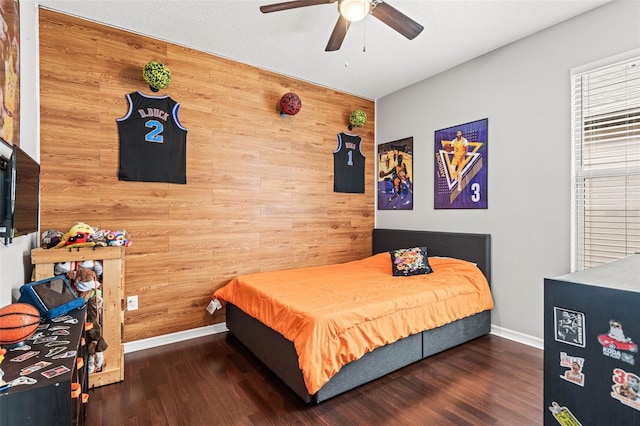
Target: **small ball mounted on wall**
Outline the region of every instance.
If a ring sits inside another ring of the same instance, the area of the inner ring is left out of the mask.
[[[160,62],[155,60],[147,63],[143,69],[143,77],[153,92],[157,92],[161,89],[167,88],[171,81],[171,73],[168,67]]]
[[[349,130],[352,130],[354,126],[355,127],[363,127],[367,120],[367,116],[365,112],[359,109],[354,111],[350,114],[350,119]]]
[[[301,100],[299,96],[294,93],[291,92],[284,94],[280,100],[280,116],[284,117],[287,115],[296,115],[300,110],[302,106]]]

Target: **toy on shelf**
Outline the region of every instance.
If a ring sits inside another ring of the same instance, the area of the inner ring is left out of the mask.
[[[54,274],[65,276],[69,281],[79,297],[85,301],[87,306],[87,317],[86,322],[90,324],[90,328],[87,329],[88,349],[88,373],[101,372],[104,364],[104,356],[103,352],[109,347],[102,333],[103,328],[102,319],[103,313],[102,278],[103,268],[101,260],[85,260],[74,262],[60,262],[54,264]]]
[[[57,245],[52,248],[75,247],[91,247],[97,245],[93,240],[92,242],[91,236],[95,233],[95,229],[83,222],[78,222],[66,233],[61,238]]]
[[[95,235],[95,240],[97,245],[106,246],[121,246],[128,247],[133,243],[129,240],[128,235],[126,230],[113,231],[109,230],[98,230]]]
[[[6,383],[3,379],[4,373],[2,369],[0,367],[0,389],[1,391],[6,384]],[[6,355],[7,350],[0,347],[0,366],[4,358],[5,353]]]
[[[120,230],[114,231],[106,229],[99,229],[91,226],[83,222],[77,222],[69,231],[64,233],[54,229],[50,229],[42,233],[41,240],[41,247],[45,249],[56,248],[95,247],[120,246],[129,247],[132,243],[126,230]]]
[[[101,285],[95,270],[83,267],[79,267],[76,272],[75,281],[75,286],[78,292],[79,296],[85,298],[87,305],[87,322],[91,324],[91,328],[87,331],[88,349],[88,372],[91,373],[102,371],[104,360],[104,356],[103,352],[109,347],[102,334],[102,323],[101,319],[102,315],[103,303]],[[86,261],[79,264],[86,264]]]

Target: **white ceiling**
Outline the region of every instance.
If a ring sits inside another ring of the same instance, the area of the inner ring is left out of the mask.
[[[612,0],[425,0],[421,1],[389,0],[389,4],[424,26],[424,31],[411,42],[372,16],[351,25],[340,51],[324,52],[325,47],[338,17],[337,3],[320,5],[267,14],[259,12],[259,5],[277,3],[286,0],[207,0],[146,0],[120,1],[36,0],[37,4],[66,13],[167,41],[369,99],[374,100],[450,68],[599,6]]]

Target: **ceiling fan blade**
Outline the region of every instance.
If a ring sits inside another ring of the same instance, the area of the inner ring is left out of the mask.
[[[340,15],[332,33],[325,49],[325,51],[334,51],[339,50],[344,39],[346,35],[348,29],[351,23],[341,15]]]
[[[287,10],[291,9],[324,4],[330,4],[335,2],[337,0],[296,0],[273,4],[260,6],[260,11],[264,13],[268,13]]]
[[[421,33],[424,27],[385,2],[376,3],[371,12],[372,15],[410,40],[411,40]]]

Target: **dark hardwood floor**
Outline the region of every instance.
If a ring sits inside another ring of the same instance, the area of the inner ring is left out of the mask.
[[[228,332],[127,354],[125,358],[125,382],[92,389],[87,410],[87,425],[392,425],[542,425],[543,351],[498,337],[488,335],[413,364],[375,381],[316,405],[306,405]]]

